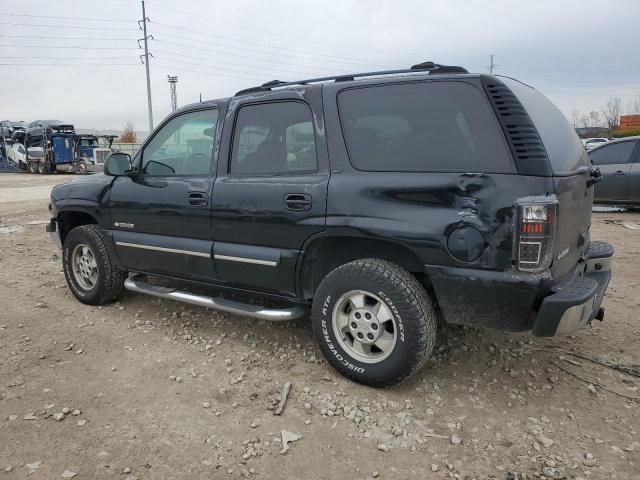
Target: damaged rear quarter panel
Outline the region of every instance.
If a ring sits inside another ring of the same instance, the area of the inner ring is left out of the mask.
[[[519,330],[527,328],[528,315],[537,302],[541,283],[547,280],[543,275],[518,274],[512,268],[514,228],[514,206],[519,198],[553,191],[552,179],[545,177],[528,177],[505,174],[455,173],[405,173],[344,171],[332,176],[329,188],[327,215],[327,233],[391,240],[408,248],[420,259],[433,285],[439,305],[446,320],[453,323],[478,324]],[[448,236],[460,226],[471,226],[481,233],[484,243],[481,254],[474,262],[463,262],[453,257],[447,249]]]

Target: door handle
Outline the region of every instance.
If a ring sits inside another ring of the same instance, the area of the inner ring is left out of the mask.
[[[208,195],[203,192],[190,192],[188,195],[188,202],[190,206],[206,206],[208,199]]]
[[[307,194],[288,194],[284,196],[284,201],[287,209],[293,211],[306,211],[311,209],[312,203],[312,197]]]
[[[615,176],[623,176],[627,174],[623,171],[619,170],[614,173]]]

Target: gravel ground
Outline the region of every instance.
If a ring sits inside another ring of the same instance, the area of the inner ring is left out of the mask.
[[[627,227],[640,222],[640,213],[595,212],[591,237],[610,241],[615,245],[614,275],[605,302],[606,320],[567,338],[541,339],[527,335],[451,327],[440,329],[435,353],[423,370],[399,387],[377,390],[351,383],[332,370],[319,354],[307,320],[275,325],[129,293],[117,304],[97,308],[82,305],[70,295],[63,276],[60,255],[44,231],[49,186],[74,177],[0,174],[0,478],[154,479],[237,478],[316,478],[337,479],[394,478],[521,479],[640,479],[640,378],[602,364],[625,365],[640,371],[639,272],[640,232]],[[282,416],[273,415],[285,382],[292,382],[291,392]],[[293,438],[284,451],[282,440]]]

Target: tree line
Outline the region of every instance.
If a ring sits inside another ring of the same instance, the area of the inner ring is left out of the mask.
[[[594,130],[601,129],[607,131],[610,137],[619,125],[620,117],[623,113],[629,115],[640,115],[640,94],[634,98],[629,100],[623,110],[623,100],[613,96],[609,97],[605,104],[598,109],[592,110],[585,114],[581,113],[579,109],[573,109],[571,113],[571,123],[574,128],[582,128],[586,130]]]

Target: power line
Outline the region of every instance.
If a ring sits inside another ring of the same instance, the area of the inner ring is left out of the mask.
[[[72,60],[95,59],[99,59],[110,60],[126,58],[136,58],[134,57],[124,57],[120,56],[114,57],[61,57],[39,56],[0,56],[1,59],[37,59],[60,60]]]
[[[71,17],[44,15],[21,14],[1,13],[0,11],[0,16],[22,17],[37,18],[56,19],[75,20],[92,21],[111,22],[130,23],[134,22],[132,20],[112,19],[97,18],[75,17]]]
[[[322,40],[309,39],[294,35],[288,35],[281,32],[276,32],[265,29],[244,24],[234,23],[225,18],[216,18],[202,15],[201,12],[197,12],[174,9],[158,3],[153,0],[152,5],[161,9],[174,12],[185,17],[189,17],[190,21],[199,21],[205,24],[204,20],[218,22],[223,22],[224,24],[247,30],[251,30],[285,38],[312,43],[337,46],[343,48],[348,48],[376,52],[384,52],[392,54],[405,53],[400,51],[374,49],[363,46],[347,45],[341,43]]]
[[[375,65],[388,67],[392,62],[381,63],[374,60],[358,59],[350,57],[339,56],[294,49],[245,40],[211,33],[203,32],[191,29],[177,27],[154,21],[153,24],[162,26],[162,27],[210,37],[215,38],[219,38],[235,42],[262,47],[263,48],[268,48],[297,53],[304,55],[313,55],[327,58],[331,58],[345,60],[349,60],[350,63],[334,61],[331,63],[340,63],[353,64],[353,62],[369,65]],[[255,52],[255,49],[243,49],[246,50]],[[171,37],[172,35],[165,33],[162,34]],[[200,42],[202,40],[191,40]],[[240,47],[233,47],[235,48],[242,49]]]
[[[7,47],[30,48],[36,48],[69,49],[77,49],[100,50],[139,50],[135,47],[96,47],[74,46],[64,46],[42,45],[31,45],[9,44],[0,44],[0,47]]]
[[[211,66],[215,67],[220,64],[230,65],[243,67],[247,68],[258,69],[262,73],[266,70],[262,67],[258,66],[232,62],[223,61],[219,60],[215,60]],[[204,62],[210,62],[210,61],[197,56],[192,56],[170,52],[163,50],[154,49],[154,51],[163,55],[176,56],[176,57],[192,59],[199,60],[201,65],[203,61]],[[301,71],[287,70],[278,68],[276,69],[266,69],[275,72],[279,72],[290,73],[298,75],[300,74],[309,75],[317,75],[317,72],[311,73],[305,71]],[[207,64],[203,64],[204,67]],[[257,73],[256,71],[251,73]]]
[[[108,41],[135,41],[135,38],[113,37],[72,37],[64,36],[66,37],[56,36],[46,36],[24,35],[8,35],[0,33],[0,37],[15,38],[26,38],[49,39],[72,40],[85,40]]]
[[[78,66],[82,67],[91,66],[138,66],[141,64],[137,63],[71,63],[67,64],[53,63],[0,63],[0,66],[57,66]]]
[[[95,27],[81,26],[59,25],[48,25],[38,24],[20,23],[4,22],[0,22],[1,25],[18,26],[34,27],[47,28],[62,28],[66,29],[70,28],[74,29],[97,30],[103,30],[105,27]],[[109,26],[109,30],[130,31],[138,31],[138,29],[134,28],[110,27]]]
[[[199,67],[206,68],[216,68],[216,66],[210,65],[205,65],[201,63],[197,63],[179,60],[173,59],[165,59],[161,56],[159,57],[153,57],[156,59],[162,59],[167,62],[182,64]],[[226,72],[234,72],[243,74],[254,75],[258,74],[259,72],[255,72],[234,69],[225,67],[224,70]],[[161,53],[157,49],[156,52]]]
[[[261,58],[218,50],[180,43],[158,39],[153,39],[157,42],[187,48],[191,50],[196,50],[214,53],[228,56],[244,58],[261,62],[270,63],[274,63],[274,59],[265,58]],[[305,67],[318,68],[318,65],[303,64],[299,63],[281,62],[276,60],[277,64],[298,67]]]

